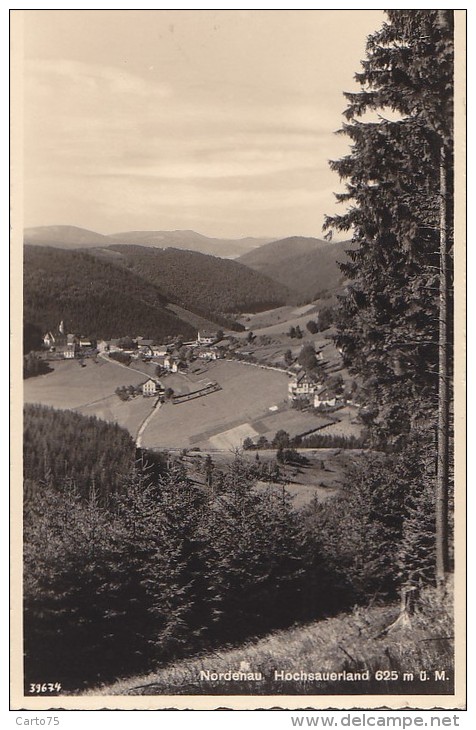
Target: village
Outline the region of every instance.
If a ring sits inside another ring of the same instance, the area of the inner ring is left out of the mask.
[[[342,377],[328,379],[322,350],[316,351],[308,344],[302,345],[302,351],[308,350],[312,360],[301,364],[299,357],[294,359],[287,354],[281,362],[268,363],[257,359],[251,346],[256,338],[250,330],[244,341],[233,334],[226,335],[223,331],[198,331],[196,340],[184,342],[180,337],[173,341],[162,344],[141,336],[117,338],[98,341],[89,337],[71,333],[65,334],[65,321],[61,321],[56,331],[50,330],[43,335],[43,342],[45,350],[42,354],[48,361],[77,360],[82,368],[86,365],[85,360],[105,357],[126,366],[142,363],[155,366],[154,375],[129,390],[125,386],[118,394],[122,393],[124,399],[141,394],[145,397],[159,397],[163,400],[166,390],[160,378],[170,373],[187,372],[193,368],[194,362],[207,363],[224,359],[233,359],[263,368],[273,368],[287,373],[290,378],[287,390],[289,402],[300,408],[308,406],[321,409],[333,408],[353,403],[349,394],[345,393]],[[192,395],[207,394],[215,383],[209,383]],[[172,396],[172,402],[181,401],[185,396]]]
[[[74,409],[124,425],[140,445],[151,449],[179,451],[186,449],[224,453],[234,449],[256,449],[272,443],[277,432],[284,431],[292,439],[305,439],[315,434],[338,439],[360,439],[363,427],[358,416],[360,404],[356,402],[356,385],[343,366],[341,356],[332,341],[332,331],[319,332],[317,306],[282,309],[252,315],[243,315],[244,332],[198,330],[195,340],[185,341],[178,336],[161,343],[142,336],[130,336],[100,340],[67,332],[64,321],[44,334],[42,355],[58,372],[41,377],[41,385],[27,380],[26,397],[28,401]],[[106,371],[97,368],[107,365]]]

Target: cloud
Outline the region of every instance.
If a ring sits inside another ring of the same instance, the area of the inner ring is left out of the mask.
[[[46,94],[58,88],[64,93],[69,90],[70,95],[75,95],[81,93],[85,96],[95,94],[129,95],[148,98],[152,93],[162,98],[169,96],[171,89],[167,84],[150,80],[145,80],[141,77],[121,68],[65,59],[52,60],[44,59],[33,60],[29,59],[25,63],[25,77],[31,81],[42,93]]]
[[[326,161],[342,143],[329,130],[336,121],[331,112],[299,94],[283,95],[250,104],[246,96],[223,100],[223,95],[214,96],[213,87],[202,92],[172,85],[155,72],[142,76],[120,68],[64,59],[29,61],[26,70],[25,158],[26,162],[26,208],[34,225],[36,211],[48,211],[48,222],[55,222],[54,209],[62,212],[62,219],[78,210],[90,211],[91,219],[82,223],[93,228],[94,215],[109,222],[112,230],[130,225],[145,228],[157,214],[175,221],[174,227],[182,227],[181,218],[213,219],[213,210],[219,226],[236,225],[236,220],[250,221],[249,233],[266,234],[266,221],[259,215],[278,221],[296,214],[296,227],[305,217],[320,220],[322,215],[312,210],[321,196],[318,191],[333,184]]]

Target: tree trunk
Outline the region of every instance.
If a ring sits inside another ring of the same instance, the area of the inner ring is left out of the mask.
[[[440,587],[444,585],[449,566],[448,547],[448,493],[449,471],[449,409],[450,397],[449,356],[449,333],[448,320],[449,308],[448,304],[449,292],[447,190],[448,186],[448,168],[444,144],[441,144],[440,155],[440,271],[439,294],[439,364],[437,464],[436,501],[436,577],[437,583]]]

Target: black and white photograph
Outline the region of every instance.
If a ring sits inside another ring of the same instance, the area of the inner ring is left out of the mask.
[[[432,9],[276,10],[10,10],[12,102],[11,337],[18,378],[11,390],[12,430],[12,709],[420,708],[465,709],[465,243],[465,10]]]

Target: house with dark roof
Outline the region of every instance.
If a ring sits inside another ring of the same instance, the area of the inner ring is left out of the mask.
[[[297,398],[310,396],[317,392],[319,389],[323,387],[316,377],[309,373],[303,370],[302,369],[296,376],[291,379],[288,385],[288,397],[292,400]]]

